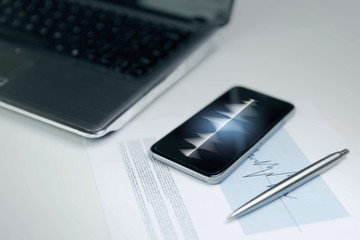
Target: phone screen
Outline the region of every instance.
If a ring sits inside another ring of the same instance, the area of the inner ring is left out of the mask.
[[[218,175],[224,172],[260,141],[264,136],[281,123],[284,118],[293,110],[294,106],[291,104],[275,98],[241,87],[236,87],[229,90],[188,120],[154,144],[151,149],[155,158],[173,162],[177,165],[207,177]]]

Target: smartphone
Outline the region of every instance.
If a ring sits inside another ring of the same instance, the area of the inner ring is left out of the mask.
[[[223,94],[196,114],[155,143],[150,150],[153,158],[165,163],[175,168],[199,179],[211,184],[220,183],[245,160],[291,116],[294,111],[294,106],[288,102],[242,87],[234,87]]]

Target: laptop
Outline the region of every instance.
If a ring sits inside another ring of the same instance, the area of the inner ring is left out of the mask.
[[[48,0],[0,0],[0,106],[89,138],[97,138],[122,127],[164,91],[178,80],[205,57],[212,44],[211,40],[216,32],[228,22],[234,0]]]

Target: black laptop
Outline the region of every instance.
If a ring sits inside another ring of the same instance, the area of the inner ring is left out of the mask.
[[[0,0],[0,106],[7,108],[83,136],[95,138],[120,128],[140,111],[163,91],[174,83],[207,55],[213,34],[228,22],[233,0],[16,0]]]

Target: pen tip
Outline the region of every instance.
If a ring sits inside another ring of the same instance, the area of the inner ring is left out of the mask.
[[[226,222],[229,222],[233,220],[235,218],[231,215],[229,215],[226,220],[228,221]]]
[[[234,220],[237,216],[238,215],[234,212],[232,212],[227,218],[227,220],[228,222]]]
[[[238,213],[240,212],[237,211],[235,211],[231,213],[227,218],[227,220],[228,222],[233,220],[243,215],[244,215],[243,212]]]

